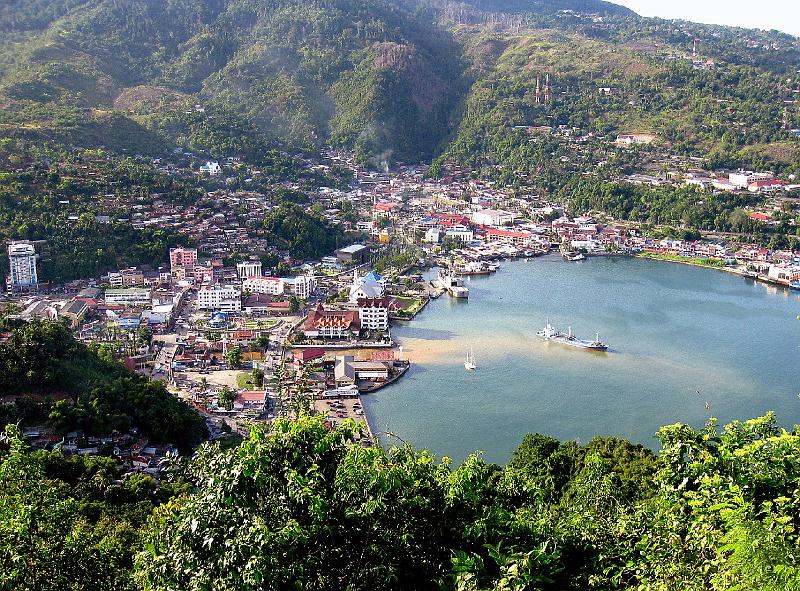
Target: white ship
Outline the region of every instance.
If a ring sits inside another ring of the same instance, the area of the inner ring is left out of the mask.
[[[466,370],[475,370],[477,367],[474,360],[474,354],[471,348],[465,358],[464,365]]]

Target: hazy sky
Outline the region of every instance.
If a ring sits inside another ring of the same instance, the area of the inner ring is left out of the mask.
[[[762,29],[777,29],[800,37],[800,0],[611,0],[626,6],[643,16],[651,16],[672,19],[678,18],[697,22],[719,24]]]

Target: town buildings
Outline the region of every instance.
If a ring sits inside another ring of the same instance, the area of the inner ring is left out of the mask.
[[[502,210],[486,209],[475,211],[472,215],[472,222],[479,225],[492,226],[500,226],[510,224],[512,224],[516,216],[514,213]]]
[[[361,329],[359,314],[357,310],[327,310],[320,304],[310,311],[304,324],[304,332],[307,337],[314,338],[333,338],[340,339],[358,335]]]
[[[362,264],[368,261],[369,253],[369,249],[367,246],[360,244],[354,244],[347,247],[342,248],[336,251],[337,258],[340,262],[348,264],[353,263]]]
[[[193,269],[198,259],[198,253],[197,249],[180,247],[176,248],[170,249],[170,264],[171,268],[180,267],[189,270]]]
[[[127,306],[142,306],[149,305],[151,301],[151,290],[147,288],[111,288],[105,290],[104,299],[107,304],[117,304]]]
[[[242,290],[253,294],[281,295],[285,292],[285,281],[281,278],[273,277],[249,276],[242,281]]]
[[[365,298],[379,298],[383,296],[385,291],[385,279],[374,271],[360,277],[357,270],[354,270],[353,282],[350,288],[349,297],[349,302],[356,302],[360,299]]]
[[[289,295],[293,295],[302,300],[308,300],[311,295],[316,289],[316,281],[314,277],[310,275],[299,275],[293,278],[285,278],[284,283],[285,287],[288,291]]]

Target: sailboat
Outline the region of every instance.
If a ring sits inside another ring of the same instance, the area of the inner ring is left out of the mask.
[[[465,357],[464,366],[466,370],[475,370],[477,366],[476,365],[474,359],[474,354],[471,348]]]

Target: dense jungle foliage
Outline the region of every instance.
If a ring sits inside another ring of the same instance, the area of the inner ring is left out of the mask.
[[[106,436],[114,432],[125,433],[135,426],[142,435],[157,443],[171,443],[185,452],[200,442],[207,432],[204,420],[190,407],[166,390],[161,382],[152,382],[127,370],[116,360],[110,345],[90,348],[75,340],[69,328],[57,321],[38,321],[26,322],[2,319],[5,338],[0,344],[0,425],[19,423],[29,426],[43,424],[61,434],[81,430],[87,436]]]
[[[169,477],[158,485],[146,476],[120,477],[104,459],[65,458],[58,452],[31,452],[13,428],[7,429],[0,454],[0,582],[4,589],[296,589],[583,590],[591,589],[788,590],[800,588],[798,566],[800,436],[778,427],[772,415],[719,428],[713,421],[699,431],[678,423],[659,430],[660,454],[620,439],[598,438],[583,446],[528,434],[505,468],[485,463],[477,454],[459,466],[407,446],[387,448],[352,445],[353,424],[331,432],[320,418],[303,415],[296,421],[279,420],[268,430],[257,426],[239,447],[223,451],[215,445],[203,445],[190,460],[173,462]]]

